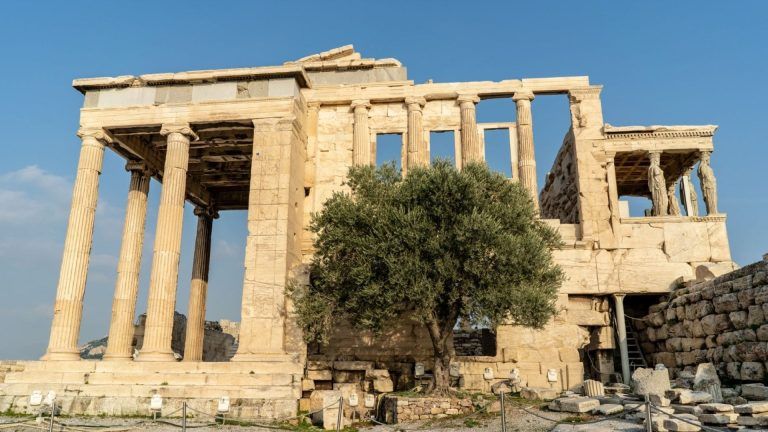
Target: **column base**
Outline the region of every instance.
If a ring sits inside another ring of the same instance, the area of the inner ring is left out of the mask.
[[[77,361],[82,360],[79,351],[48,351],[45,355],[41,357],[41,361]]]
[[[140,351],[138,356],[135,361],[142,362],[170,362],[177,361],[176,358],[172,352],[148,352]]]
[[[102,359],[104,361],[133,361],[133,357],[130,355],[105,354]]]

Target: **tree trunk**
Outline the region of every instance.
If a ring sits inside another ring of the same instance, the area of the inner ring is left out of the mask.
[[[433,371],[435,387],[432,390],[433,393],[442,394],[447,394],[450,389],[450,364],[454,353],[453,348],[450,344],[453,327],[441,326],[434,321],[427,324],[427,326],[433,346],[434,354],[434,364]]]

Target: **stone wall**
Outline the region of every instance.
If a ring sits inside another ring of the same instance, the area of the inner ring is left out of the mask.
[[[434,398],[417,397],[408,397],[392,395],[388,395],[383,398],[381,415],[388,424],[417,420],[425,420],[437,418],[444,418],[453,415],[468,414],[474,411],[474,407],[470,398],[460,399],[433,397]]]
[[[546,178],[546,182],[540,194],[540,207],[543,219],[559,219],[562,224],[575,224],[579,222],[579,216],[578,197],[579,197],[575,163],[573,153],[572,135],[570,133],[566,138],[556,157],[552,167]]]
[[[643,331],[639,332],[642,347],[655,364],[661,363],[673,370],[691,367],[703,362],[712,362],[716,367],[721,378],[727,381],[760,381],[764,380],[768,356],[768,262],[761,261],[718,277],[675,290],[667,300],[652,306],[646,316],[638,323]]]

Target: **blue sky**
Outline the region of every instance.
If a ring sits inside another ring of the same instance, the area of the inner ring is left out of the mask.
[[[413,81],[470,81],[578,75],[589,75],[592,83],[605,85],[602,96],[605,121],[615,125],[646,124],[719,124],[712,164],[718,178],[720,210],[729,213],[728,226],[734,260],[743,265],[759,259],[768,249],[768,228],[763,221],[768,210],[765,186],[766,139],[768,55],[768,2],[662,1],[628,2],[399,1],[369,2],[136,1],[128,3],[74,0],[66,2],[0,2],[0,125],[4,134],[0,160],[0,347],[0,358],[33,358],[42,354],[46,346],[79,142],[75,135],[82,96],[70,87],[73,78],[277,64],[351,42],[365,57],[394,57],[404,62]],[[120,158],[108,153],[103,174],[81,341],[104,336],[107,332],[128,178]],[[245,229],[245,212],[224,213],[214,227],[208,319],[238,319]],[[569,123],[566,97],[538,97],[533,104],[534,130],[540,178],[547,173]],[[195,225],[189,207],[185,224],[177,310],[186,311]],[[144,311],[159,186],[152,183],[139,311]],[[478,108],[479,121],[513,121],[515,112],[510,100],[483,102]]]

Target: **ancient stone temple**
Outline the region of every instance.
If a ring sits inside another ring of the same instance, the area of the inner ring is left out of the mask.
[[[153,394],[211,411],[220,397],[229,396],[241,415],[270,418],[292,415],[312,389],[331,389],[375,377],[377,392],[403,388],[430,370],[431,347],[422,329],[407,322],[393,323],[381,338],[339,327],[327,345],[306,347],[292,319],[284,287],[312,256],[312,239],[307,230],[309,218],[333,192],[341,189],[349,166],[376,163],[379,136],[397,134],[403,170],[430,163],[431,137],[437,132],[453,133],[456,166],[485,158],[487,131],[507,130],[512,178],[530,191],[545,221],[558,229],[566,244],[554,254],[568,277],[558,296],[559,314],[544,330],[537,331],[506,325],[496,329],[466,329],[456,335],[457,364],[451,370],[461,388],[487,391],[494,382],[518,375],[522,386],[564,389],[577,387],[586,378],[627,380],[631,368],[645,362],[633,336],[631,317],[644,317],[652,303],[682,282],[710,278],[733,269],[723,213],[718,212],[715,176],[710,164],[715,126],[612,126],[604,122],[599,85],[591,85],[587,76],[418,84],[408,80],[405,67],[396,59],[368,59],[346,46],[276,66],[78,79],[72,85],[84,95],[78,135],[82,140],[47,352],[39,361],[19,362],[0,379],[0,409],[24,410],[32,390],[56,390],[66,412],[78,413],[134,414],[147,412]],[[123,231],[106,352],[102,361],[80,360],[78,344],[104,151],[112,151],[124,158],[130,175]],[[203,362],[202,353],[212,230],[219,213],[240,210],[248,214],[238,349],[229,362]],[[568,99],[571,116],[560,125],[565,137],[543,185],[537,183],[536,146],[533,129],[536,98],[560,96]],[[177,290],[179,284],[191,284],[183,361],[178,361],[171,346]],[[182,223],[197,223],[192,280],[178,280]],[[491,97],[512,100],[508,123],[478,123],[475,108]],[[138,290],[149,289],[141,349],[133,356]],[[148,193],[160,193],[155,239],[144,239]],[[138,286],[143,242],[153,242],[150,286]],[[644,214],[630,214],[627,197],[647,199],[649,207]],[[186,205],[194,206],[196,221],[182,220]],[[371,390],[362,384],[353,391]]]

